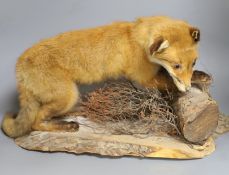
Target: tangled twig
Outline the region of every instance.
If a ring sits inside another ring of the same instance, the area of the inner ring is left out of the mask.
[[[88,94],[83,102],[81,102],[81,114],[88,117],[89,119],[106,127],[114,133],[119,134],[141,134],[160,133],[173,134],[179,135],[180,133],[179,129],[177,126],[177,116],[173,112],[173,110],[169,104],[168,101],[172,99],[172,95],[168,92],[163,95],[156,89],[138,88],[134,86],[131,82],[125,81],[121,81],[117,82],[109,82],[102,88],[96,90]]]

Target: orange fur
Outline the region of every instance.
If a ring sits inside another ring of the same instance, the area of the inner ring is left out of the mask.
[[[70,110],[77,101],[78,91],[75,84],[89,84],[102,81],[111,78],[117,78],[122,76],[146,86],[151,87],[166,87],[162,84],[172,84],[165,79],[157,75],[161,67],[160,63],[156,63],[155,60],[163,61],[163,65],[169,66],[173,72],[170,76],[175,76],[186,85],[190,85],[193,61],[197,56],[197,52],[196,43],[193,39],[190,30],[191,26],[185,22],[176,20],[166,17],[147,17],[141,18],[134,22],[118,22],[110,25],[84,30],[66,32],[51,38],[43,40],[27,50],[20,57],[16,66],[16,76],[17,76],[20,105],[20,112],[16,118],[9,114],[4,118],[2,126],[5,133],[11,137],[17,137],[25,134],[33,130],[59,130],[67,128],[71,130],[77,127],[73,124],[55,123],[48,121],[51,117],[63,114]],[[159,51],[159,47],[151,47],[156,49],[153,55],[150,53],[149,49],[157,37],[161,37],[169,42],[169,47]],[[177,63],[182,64],[182,70],[174,70],[172,65]]]

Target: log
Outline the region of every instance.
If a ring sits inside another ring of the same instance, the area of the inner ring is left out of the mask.
[[[79,131],[75,132],[50,132],[34,131],[29,135],[18,138],[15,140],[16,144],[23,148],[30,150],[34,150],[50,152],[54,152],[61,151],[75,153],[75,154],[88,153],[99,154],[99,155],[116,157],[123,156],[148,157],[184,159],[188,159],[201,158],[206,156],[212,153],[215,149],[214,140],[210,138],[202,145],[190,144],[179,138],[168,136],[151,136],[142,134],[136,135],[117,135],[113,134],[108,130],[104,130],[104,128],[95,123],[89,121],[85,118],[81,117],[74,117],[69,120],[79,123]]]
[[[210,96],[209,91],[209,87],[212,82],[212,77],[207,74],[201,71],[194,71],[192,79],[192,87],[190,91],[186,93],[179,96],[175,101],[173,105],[175,113],[179,118],[179,126],[182,133],[185,139],[193,143],[197,143],[201,144],[212,135],[216,128],[218,123],[219,117],[219,109],[217,104]]]
[[[204,92],[207,92],[210,96],[209,91],[209,87],[212,83],[213,81],[212,76],[211,76],[204,72],[203,71],[195,70],[193,73],[191,81],[192,87],[195,87],[199,89]]]
[[[219,111],[218,106],[216,102],[210,98],[208,94],[197,89],[193,88],[191,91],[180,97],[179,97],[177,101],[173,104],[175,113],[179,117],[179,121],[180,129],[185,139],[193,143],[201,143],[207,139],[212,135],[215,130],[217,126],[219,115]]]

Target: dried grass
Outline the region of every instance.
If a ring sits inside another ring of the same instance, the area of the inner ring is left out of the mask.
[[[88,118],[92,121],[97,123],[101,126],[109,130],[114,134],[149,134],[156,134],[160,135],[164,134],[175,135],[181,135],[177,124],[177,116],[173,112],[173,110],[169,103],[172,99],[172,95],[168,92],[164,94],[161,93],[156,89],[137,88],[130,82],[126,80],[115,82],[110,82],[106,83],[104,87],[96,90],[86,95],[81,103],[81,109],[80,113]]]

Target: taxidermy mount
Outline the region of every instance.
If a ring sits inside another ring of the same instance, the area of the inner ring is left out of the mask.
[[[193,71],[193,67],[198,57],[197,45],[200,38],[200,30],[183,21],[174,19],[167,17],[159,16],[157,17],[144,17],[132,22],[116,22],[109,25],[89,29],[66,32],[50,38],[41,41],[25,51],[19,58],[16,65],[16,70],[17,86],[19,94],[20,110],[17,115],[10,114],[6,114],[2,123],[2,130],[10,137],[15,138],[26,134],[34,130],[45,131],[74,131],[78,129],[78,124],[71,122],[54,122],[50,120],[53,116],[60,116],[68,112],[77,102],[79,95],[77,84],[89,84],[103,81],[107,79],[116,79],[120,77],[124,77],[129,80],[136,82],[145,87],[150,88],[156,88],[161,90],[170,89],[176,89],[182,92],[188,91],[191,86],[191,79]],[[162,67],[167,70],[172,79],[168,79],[164,74],[159,74]]]

